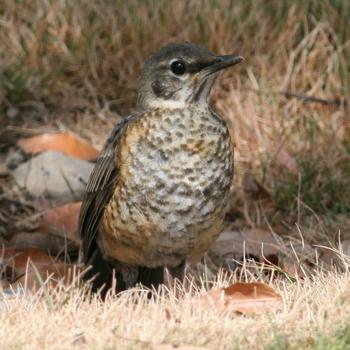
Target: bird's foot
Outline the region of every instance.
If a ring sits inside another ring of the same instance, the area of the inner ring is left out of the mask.
[[[126,265],[114,260],[113,262],[113,266],[114,266],[118,274],[121,275],[121,280],[118,279],[118,284],[122,284],[119,287],[120,290],[123,290],[131,288],[135,286],[138,280],[139,274],[138,267]]]
[[[138,280],[138,267],[129,266],[123,265],[121,269],[121,271],[122,277],[127,289],[131,288],[135,286]]]

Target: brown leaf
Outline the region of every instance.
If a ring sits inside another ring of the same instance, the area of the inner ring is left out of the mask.
[[[213,307],[216,311],[221,312],[227,311],[246,314],[247,313],[258,313],[271,311],[277,308],[280,308],[282,304],[282,300],[279,294],[278,294],[269,286],[263,283],[236,283],[226,288],[214,288],[207,293],[201,296],[202,305],[206,307]]]
[[[324,263],[330,266],[335,265],[341,263],[342,257],[343,255],[348,256],[350,255],[350,240],[347,239],[340,242],[339,247],[335,248],[329,246],[328,247],[326,242],[324,245],[314,245],[317,250],[319,255],[319,259]]]
[[[80,239],[78,236],[78,225],[81,202],[73,202],[75,203],[70,203],[50,209],[45,210],[39,213],[36,213],[30,216],[16,222],[10,227],[9,231],[12,235],[20,232],[33,231],[39,232],[43,234],[53,234],[61,237],[65,239],[68,239],[78,245],[80,244]],[[23,242],[22,237],[20,240]],[[33,244],[34,247],[37,244]]]
[[[21,249],[35,247],[47,253],[52,256],[55,256],[67,253],[74,252],[78,251],[79,247],[76,243],[54,234],[50,234],[38,232],[20,232],[12,235],[7,241],[9,247],[13,247]]]
[[[282,269],[290,276],[296,278],[305,278],[305,273],[301,265],[296,259],[286,258],[285,258],[282,263]]]
[[[41,231],[48,233],[53,233],[59,235],[63,237],[68,238],[74,242],[79,243],[80,241],[77,233],[79,217],[81,202],[76,202],[74,203],[70,203],[57,207],[48,210],[43,212],[42,222],[40,226]]]
[[[74,276],[81,272],[79,268],[75,266],[61,262],[57,262],[52,258],[39,249],[35,248],[17,249],[19,248],[5,248],[2,252],[0,263],[11,270],[11,274],[7,272],[7,277],[14,288],[20,285],[35,292],[41,286],[38,277],[38,273],[44,282],[50,276],[51,285],[55,286],[59,281],[63,281],[67,286],[74,280]]]
[[[253,229],[249,229],[240,231],[223,231],[217,240],[212,244],[211,249],[214,253],[226,259],[242,260],[243,256],[256,258],[261,262],[265,262],[268,260],[278,260],[278,255],[279,251],[278,246],[278,242],[271,232],[260,228]]]
[[[95,149],[92,145],[85,140],[69,132],[64,133],[47,133],[31,137],[32,138],[21,139],[17,142],[17,146],[25,152],[29,154],[36,154],[45,151],[52,150],[61,152],[65,154],[74,158],[85,160],[92,160],[97,158],[99,151]]]
[[[32,261],[36,266],[49,265],[53,263],[53,258],[49,256],[41,250],[37,248],[31,247],[33,248],[19,248],[9,247],[2,250],[0,259],[2,260],[2,263],[8,266],[12,266],[18,273],[25,273],[28,261],[28,260]]]

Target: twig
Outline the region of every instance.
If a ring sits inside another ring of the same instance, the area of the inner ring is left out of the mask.
[[[300,99],[307,102],[313,102],[320,103],[326,105],[335,105],[341,107],[346,107],[348,102],[344,99],[336,99],[330,100],[332,99],[326,99],[310,95],[303,94],[286,91],[279,91],[281,92],[277,92],[277,93],[286,97]]]
[[[269,92],[259,89],[252,88],[248,88],[245,90],[255,91],[253,92],[266,94],[270,93],[284,96],[288,98],[296,98],[302,100],[306,102],[311,102],[320,103],[326,105],[333,105],[341,107],[345,107],[344,108],[348,106],[348,102],[344,99],[326,99],[315,96],[299,93],[287,91],[275,91]]]

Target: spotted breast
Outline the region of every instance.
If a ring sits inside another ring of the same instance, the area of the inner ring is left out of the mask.
[[[111,199],[103,211],[101,233],[97,242],[107,256],[115,259],[127,265],[152,267],[165,266],[177,266],[184,260],[196,261],[201,257],[221,231],[233,177],[233,149],[227,127],[224,121],[206,105],[183,109],[155,109],[141,113],[137,118],[128,124],[120,139],[115,152],[119,166],[119,174]]]

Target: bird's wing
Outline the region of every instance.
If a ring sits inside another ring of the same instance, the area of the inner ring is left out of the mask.
[[[125,118],[115,126],[105,145],[103,150],[97,160],[89,179],[86,189],[80,212],[79,223],[79,233],[82,243],[82,250],[85,263],[87,263],[95,251],[96,245],[96,237],[98,233],[103,210],[113,194],[113,190],[116,184],[118,176],[118,165],[115,157],[115,153],[120,137],[128,124],[139,115],[135,113]]]

